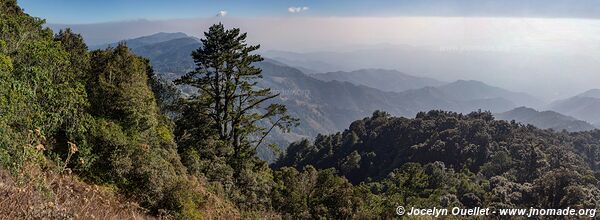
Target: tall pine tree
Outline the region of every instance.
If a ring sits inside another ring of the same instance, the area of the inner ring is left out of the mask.
[[[180,118],[175,132],[184,163],[192,173],[199,174],[223,185],[228,195],[241,209],[263,209],[271,206],[269,196],[272,180],[270,170],[265,162],[259,159],[256,154],[257,148],[264,144],[265,137],[275,129],[286,131],[297,124],[297,120],[289,116],[285,106],[273,103],[273,99],[278,96],[268,88],[261,88],[257,84],[262,77],[261,70],[251,64],[264,60],[261,56],[254,53],[260,47],[256,45],[247,45],[246,40],[246,33],[241,33],[238,28],[226,30],[222,24],[216,24],[211,27],[202,40],[203,45],[191,54],[198,68],[175,81],[179,85],[191,86],[198,90],[197,94],[182,101]]]
[[[261,145],[265,137],[276,128],[287,130],[298,121],[286,114],[287,110],[285,106],[273,103],[266,105],[270,100],[278,96],[268,88],[258,88],[257,83],[262,76],[261,70],[251,64],[264,60],[261,56],[252,53],[258,49],[260,45],[248,45],[246,41],[247,33],[241,33],[237,28],[226,30],[222,24],[216,24],[211,27],[202,40],[203,46],[192,53],[197,68],[176,81],[180,85],[188,85],[197,88],[199,94],[188,99],[187,103],[195,103],[195,108],[191,111],[196,111],[208,118],[209,127],[213,130],[218,140],[232,151],[229,160],[236,173],[243,169],[245,161],[255,157],[257,147]]]

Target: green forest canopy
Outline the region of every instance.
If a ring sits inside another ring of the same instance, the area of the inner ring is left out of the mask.
[[[441,111],[420,112],[414,119],[396,118],[378,110],[371,117],[356,121],[344,132],[330,135],[319,135],[313,142],[306,140],[293,143],[272,168],[256,157],[256,134],[263,135],[274,125],[285,129],[296,121],[285,114],[285,105],[262,105],[264,101],[276,96],[270,90],[255,88],[252,80],[260,80],[260,70],[250,65],[263,59],[251,53],[259,47],[245,44],[246,34],[237,29],[226,30],[219,24],[210,28],[203,39],[204,48],[199,48],[193,55],[199,67],[177,82],[196,87],[201,95],[185,98],[159,82],[147,60],[134,54],[124,44],[101,50],[89,51],[81,36],[67,29],[55,34],[43,26],[44,20],[24,14],[14,0],[0,1],[0,165],[28,183],[36,177],[26,175],[31,166],[48,173],[70,170],[78,177],[91,183],[111,186],[155,215],[164,215],[184,219],[207,218],[201,210],[215,196],[233,205],[214,207],[222,211],[233,207],[242,214],[236,217],[303,219],[394,218],[397,205],[425,207],[474,206],[496,207],[598,208],[600,199],[599,181],[600,131],[570,133],[550,131],[494,119],[489,112],[476,112],[466,115]],[[273,120],[264,127],[258,120]],[[164,114],[175,111],[175,119]],[[242,96],[242,102],[231,102]],[[248,107],[257,111],[244,111]]]

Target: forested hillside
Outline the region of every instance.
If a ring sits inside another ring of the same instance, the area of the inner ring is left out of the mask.
[[[383,110],[394,115],[410,117],[421,111],[440,109],[466,113],[480,109],[495,112],[505,112],[518,106],[514,103],[540,104],[538,100],[526,94],[514,92],[495,87],[476,81],[466,81],[462,80],[445,84],[431,79],[416,77],[394,71],[368,70],[307,75],[300,70],[273,59],[266,59],[262,62],[253,64],[262,69],[264,78],[258,82],[259,86],[270,88],[282,94],[275,99],[287,106],[290,115],[302,119],[303,123],[292,129],[290,133],[275,132],[267,138],[285,148],[290,142],[306,138],[311,138],[320,133],[332,133],[343,129],[355,120],[369,115],[376,110]],[[149,58],[159,76],[166,81],[174,80],[192,69],[193,61],[189,54],[203,44],[198,40],[180,33],[160,33],[153,35],[126,40],[125,43],[136,46],[132,49],[136,54]],[[270,160],[275,158],[262,147],[259,153],[261,157]],[[195,90],[181,86],[184,94],[193,94]],[[386,82],[387,87],[376,85],[382,82]],[[390,90],[403,92],[388,92]]]
[[[546,207],[551,208],[582,207],[599,208],[600,191],[598,187],[600,156],[600,131],[569,133],[557,133],[519,124],[496,120],[488,112],[474,112],[466,115],[440,111],[431,111],[426,113],[420,113],[413,119],[393,117],[383,112],[375,112],[371,117],[356,121],[344,132],[331,135],[319,135],[314,142],[303,141],[292,144],[288,149],[286,155],[276,163],[276,167],[292,166],[301,169],[307,166],[323,169],[333,168],[354,184],[367,185],[371,190],[402,203],[428,207],[449,205],[455,203],[468,206],[517,207]]]
[[[10,172],[15,177],[2,179],[2,187],[15,187],[31,196],[13,197],[3,197],[1,204],[6,205],[8,201],[23,210],[0,209],[0,218],[24,218],[34,216],[38,218],[74,217],[91,218],[104,210],[118,211],[122,205],[89,200],[110,198],[110,195],[97,197],[81,193],[71,200],[58,198],[69,194],[63,194],[60,184],[72,184],[82,190],[106,186],[116,189],[102,194],[117,194],[143,207],[132,211],[124,210],[125,214],[109,213],[105,216],[150,215],[163,215],[183,218],[216,217],[234,216],[239,214],[236,208],[225,198],[207,190],[207,181],[190,175],[181,160],[173,133],[173,123],[160,113],[152,88],[152,70],[147,60],[135,55],[125,45],[89,52],[81,36],[66,29],[55,34],[50,30],[42,27],[44,20],[28,16],[19,8],[14,0],[0,1],[0,162],[2,173]],[[221,208],[215,213],[209,212],[214,207]],[[2,188],[2,192],[11,192],[11,188]],[[73,207],[85,204],[89,209]],[[81,186],[81,181],[87,182],[88,186]],[[40,215],[32,215],[34,210]]]

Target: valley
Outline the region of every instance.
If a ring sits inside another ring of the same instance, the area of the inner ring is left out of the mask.
[[[315,66],[288,66],[285,61],[267,57],[265,61],[255,64],[263,70],[264,78],[259,84],[282,94],[276,99],[287,106],[291,115],[301,120],[300,126],[292,129],[290,133],[277,132],[269,136],[270,140],[284,148],[290,143],[305,138],[312,139],[318,134],[326,134],[338,132],[349,126],[352,121],[366,117],[376,110],[381,110],[396,116],[412,118],[419,112],[433,110],[443,110],[464,113],[475,111],[491,111],[499,119],[530,124],[545,129],[580,131],[596,129],[592,124],[600,122],[592,120],[600,117],[595,113],[600,112],[600,104],[596,105],[596,99],[600,100],[594,90],[575,97],[550,104],[523,92],[514,92],[474,80],[457,80],[453,82],[445,82],[425,77],[417,77],[394,70],[378,69],[363,69],[347,72],[340,71],[336,72],[318,73],[306,70]],[[197,38],[188,36],[182,33],[159,33],[157,34],[123,41],[132,48],[135,53],[148,58],[158,74],[168,81],[176,79],[192,69],[194,65],[189,54],[202,45]],[[268,150],[262,149],[260,155],[270,161],[274,159]],[[534,109],[547,110],[555,110],[555,112],[534,112]],[[186,95],[196,91],[182,88]]]

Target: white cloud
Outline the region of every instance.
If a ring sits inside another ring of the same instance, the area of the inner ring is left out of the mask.
[[[309,10],[309,7],[305,6],[301,7],[290,7],[288,8],[288,12],[293,13],[298,13]]]
[[[223,17],[227,15],[229,13],[226,11],[222,10],[217,13],[217,17]]]

